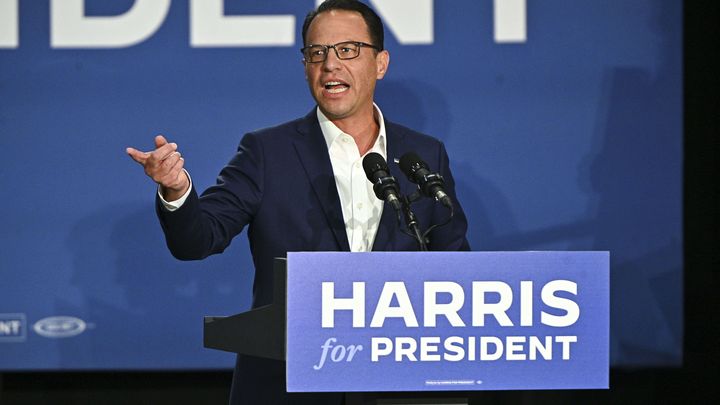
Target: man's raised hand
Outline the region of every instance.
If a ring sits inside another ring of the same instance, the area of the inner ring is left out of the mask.
[[[145,173],[157,183],[161,187],[160,191],[163,197],[167,201],[174,201],[183,196],[188,189],[190,182],[188,177],[183,169],[184,164],[184,160],[181,155],[177,150],[177,144],[168,142],[162,135],[155,136],[155,143],[156,149],[151,152],[143,152],[133,148],[129,147],[125,150],[131,158],[144,167]]]

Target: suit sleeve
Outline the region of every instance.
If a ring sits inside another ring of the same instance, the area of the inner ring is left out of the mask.
[[[438,162],[439,172],[443,177],[445,181],[445,190],[452,200],[454,209],[454,214],[452,219],[449,224],[443,226],[435,229],[429,235],[430,239],[429,250],[438,251],[470,251],[469,243],[466,237],[467,229],[467,219],[455,192],[455,182],[449,166],[449,159],[443,143],[439,143],[438,154]],[[433,219],[433,223],[441,223],[447,220],[450,211],[440,203],[434,204]]]
[[[256,135],[248,134],[243,137],[235,155],[220,173],[215,184],[206,190],[202,195],[198,196],[194,188],[183,205],[176,211],[170,212],[163,208],[160,199],[156,196],[156,209],[168,246],[173,256],[181,260],[197,260],[223,251],[230,243],[233,237],[240,233],[252,220],[262,201],[264,177],[264,164],[262,144]]]

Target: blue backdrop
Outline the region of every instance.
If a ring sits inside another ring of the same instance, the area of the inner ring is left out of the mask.
[[[177,262],[169,254],[153,211],[154,185],[125,154],[125,146],[151,149],[153,136],[160,132],[179,144],[196,186],[204,190],[233,153],[243,133],[305,115],[313,107],[300,62],[300,26],[313,1],[225,1],[225,15],[282,14],[295,16],[292,45],[192,47],[189,1],[173,1],[160,27],[134,46],[113,47],[52,46],[50,1],[0,1],[0,25],[16,21],[18,35],[0,28],[0,252],[0,370],[55,369],[193,369],[231,367],[233,355],[202,349],[202,316],[233,314],[249,307],[253,271],[244,234],[223,255],[192,263]],[[470,222],[469,239],[474,250],[605,250],[611,251],[611,360],[614,365],[672,365],[681,363],[682,343],[682,1],[672,0],[527,1],[526,40],[502,42],[493,33],[500,23],[491,0],[423,1],[431,6],[431,40],[401,40],[400,28],[386,29],[386,46],[392,55],[389,73],[378,86],[377,101],[387,118],[440,138],[446,143],[461,199]],[[133,6],[134,0],[86,0],[86,16],[120,16]]]

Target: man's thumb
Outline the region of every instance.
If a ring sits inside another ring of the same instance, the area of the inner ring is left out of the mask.
[[[168,143],[168,142],[165,137],[161,135],[157,135],[155,138],[155,144],[156,148],[158,148]]]

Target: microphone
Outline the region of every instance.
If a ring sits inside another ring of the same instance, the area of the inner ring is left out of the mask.
[[[363,160],[363,168],[368,179],[373,185],[373,189],[377,198],[386,201],[398,212],[401,210],[401,202],[399,198],[399,188],[396,179],[389,174],[389,169],[385,159],[378,153],[373,152],[366,155]]]
[[[450,198],[444,191],[444,178],[438,173],[431,173],[428,166],[418,155],[413,152],[408,152],[401,157],[399,164],[402,171],[408,178],[412,182],[418,185],[421,194],[439,201],[445,206],[452,209],[452,202]]]

